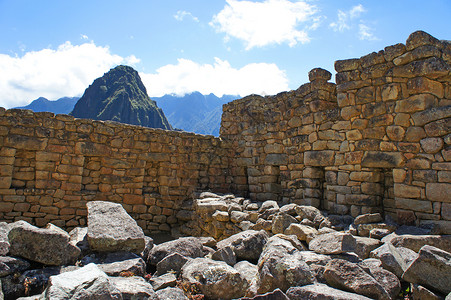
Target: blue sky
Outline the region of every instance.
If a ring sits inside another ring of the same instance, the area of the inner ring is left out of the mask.
[[[138,0],[119,1],[113,0],[64,0],[0,0],[0,105],[7,108],[24,105],[41,96],[52,100],[65,96],[80,96],[93,80],[119,64],[129,64],[139,72],[151,97],[171,93],[182,95],[196,90],[204,93],[248,95],[252,93],[271,94],[293,89],[308,81],[308,71],[316,67],[322,67],[334,73],[333,65],[335,60],[359,57],[393,44],[405,42],[409,34],[417,30],[423,30],[440,39],[451,39],[451,0],[445,0],[304,0]]]

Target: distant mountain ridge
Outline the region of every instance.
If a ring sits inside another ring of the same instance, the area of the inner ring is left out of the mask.
[[[56,114],[68,114],[72,111],[74,106],[81,97],[66,97],[60,98],[56,100],[49,100],[43,97],[37,99],[32,101],[29,105],[21,107],[15,107],[21,109],[29,109],[35,112],[52,112]]]
[[[157,106],[156,102],[150,99],[137,71],[131,67],[121,65],[112,69],[101,77],[96,79],[85,91],[83,95],[75,105],[71,115],[78,118],[85,118],[97,120],[109,120],[129,124],[162,129],[171,130],[172,127],[165,116],[162,110]]]
[[[222,105],[236,99],[240,98],[240,96],[226,95],[219,98],[213,94],[205,95],[198,92],[194,92],[183,96],[167,95],[160,97],[153,97],[153,98],[163,110],[172,126],[185,131],[217,136],[219,136],[219,132],[222,113]]]

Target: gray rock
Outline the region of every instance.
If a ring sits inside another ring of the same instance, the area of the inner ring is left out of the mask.
[[[442,300],[445,298],[439,294],[438,294],[420,285],[416,284],[411,284],[410,286],[413,300]]]
[[[249,219],[249,214],[245,212],[235,211],[231,211],[230,214],[230,220],[234,223],[240,223]]]
[[[91,251],[87,237],[88,228],[86,227],[77,227],[75,228],[69,232],[70,237],[70,241],[69,242],[73,245],[78,247],[81,251],[81,256],[85,256],[91,253]]]
[[[298,222],[295,218],[290,215],[282,213],[279,213],[274,216],[272,223],[272,228],[271,230],[273,234],[277,234],[281,233],[283,234],[288,227],[292,224],[294,223],[298,223]]]
[[[228,246],[221,248],[216,251],[213,253],[211,258],[214,260],[223,261],[232,266],[236,264],[237,259],[233,249],[231,246]]]
[[[249,286],[253,282],[257,280],[258,272],[258,267],[255,265],[247,261],[241,261],[232,266],[249,282]]]
[[[125,251],[139,254],[144,250],[145,244],[144,234],[141,228],[137,225],[136,221],[132,219],[120,204],[103,201],[92,201],[87,203],[88,215],[88,241],[91,249],[95,251],[104,252],[110,252]]]
[[[382,268],[382,263],[378,260],[373,258],[369,258],[359,263],[359,265],[377,281],[388,293],[392,299],[395,299],[398,295],[401,289],[401,283],[396,275]]]
[[[5,256],[0,256],[0,277],[4,277],[17,272],[17,273],[21,273],[26,270],[30,267],[30,263],[26,260],[20,258]]]
[[[203,246],[212,247],[216,247],[217,243],[216,239],[215,239],[212,237],[198,237],[199,240]]]
[[[282,205],[284,206],[280,207],[279,211],[282,213],[288,214],[292,216],[297,216],[296,208],[298,205],[294,203],[289,203],[291,204]]]
[[[268,200],[263,202],[258,211],[260,213],[262,213],[269,209],[279,209],[279,206],[277,202],[273,200]]]
[[[167,287],[167,288],[160,290],[156,292],[157,295],[159,300],[188,300],[189,298],[185,296],[184,292],[180,289],[175,287]]]
[[[196,258],[187,262],[182,269],[181,280],[186,284],[199,288],[202,293],[208,298],[217,299],[229,299],[242,297],[244,296],[249,285],[247,280],[236,270],[224,262],[216,261],[206,258]]]
[[[93,300],[122,299],[121,292],[116,288],[107,275],[103,272],[94,264],[90,264],[75,271],[63,273],[55,276],[51,276],[47,287],[43,294],[43,299],[49,300],[54,299],[80,299]]]
[[[158,275],[162,275],[170,271],[174,271],[177,274],[179,274],[183,266],[188,260],[189,258],[186,257],[176,252],[177,253],[170,254],[163,259],[158,262],[156,266],[157,271],[156,274]]]
[[[238,260],[246,260],[257,261],[266,243],[268,238],[268,234],[263,230],[259,231],[252,230],[248,230],[236,234],[217,243],[217,248],[220,249],[229,246],[232,248]]]
[[[358,294],[348,292],[333,288],[325,284],[317,283],[319,284],[313,284],[307,285],[300,287],[291,287],[286,293],[290,300],[303,300],[307,299],[312,300],[368,300],[372,299]]]
[[[368,237],[371,231],[371,230],[378,229],[382,229],[387,230],[390,232],[391,232],[395,231],[397,227],[396,226],[392,224],[382,223],[372,223],[370,224],[361,224],[357,225],[357,227],[358,235],[361,236]]]
[[[356,225],[372,223],[378,223],[383,221],[382,217],[380,213],[371,213],[373,214],[368,214],[360,215],[355,218],[354,223]]]
[[[239,300],[290,300],[290,298],[288,298],[286,294],[279,289],[275,289],[274,291],[265,293],[266,294],[257,295],[251,298],[242,298]]]
[[[337,232],[328,233],[319,235],[309,242],[309,250],[313,251],[320,254],[337,254],[354,251],[355,247],[355,240],[353,236],[347,233]]]
[[[328,284],[333,287],[354,292],[371,298],[380,299],[390,299],[390,295],[388,293],[374,278],[358,265],[341,259],[333,259],[325,266],[324,276]]]
[[[147,261],[148,256],[151,250],[154,246],[154,242],[152,238],[147,236],[144,237],[145,241],[145,247],[141,254],[139,255],[145,260],[143,261]]]
[[[272,291],[279,287],[282,291],[286,291],[291,286],[298,286],[309,284],[314,282],[314,276],[309,267],[302,259],[300,252],[289,240],[283,239],[276,235],[269,239],[259,259],[258,264],[259,277],[258,280],[258,293],[264,293]]]
[[[167,273],[160,276],[155,276],[151,277],[150,282],[150,283],[155,291],[157,291],[163,289],[167,287],[175,287],[177,279],[175,275],[171,273]]]
[[[418,252],[425,245],[432,246],[441,249],[445,251],[451,251],[451,235],[411,235],[407,234],[405,235],[401,235],[393,237],[390,241],[395,247],[403,247],[408,248],[416,252]]]
[[[380,240],[391,233],[390,230],[386,229],[375,228],[371,230],[370,229],[369,236],[371,238],[378,239]]]
[[[147,282],[144,278],[135,276],[129,277],[109,277],[109,280],[112,284],[122,295],[122,299],[127,300],[159,300],[157,295],[152,288],[151,284]]]
[[[10,231],[8,235],[10,246],[10,255],[18,256],[37,262],[48,265],[65,265],[74,263],[80,255],[80,249],[69,242],[70,238],[69,234],[63,230],[49,223],[45,228],[38,228],[24,221],[18,221]]]
[[[146,272],[146,265],[143,259],[139,256],[133,253],[129,252],[114,252],[112,253],[98,253],[86,256],[81,260],[81,265],[87,265],[91,263],[96,264],[99,269],[105,273],[110,276],[118,276],[123,275],[132,276],[144,276]]]
[[[386,243],[378,248],[370,252],[370,257],[379,259],[381,261],[383,268],[395,274],[399,278],[401,278],[408,265],[414,260],[418,257],[418,254],[412,250],[407,248],[401,247],[396,248],[390,243]]]
[[[451,292],[451,286],[450,282],[451,274],[451,253],[442,250],[433,246],[425,245],[420,249],[418,258],[411,263],[403,274],[402,279],[409,282],[423,285],[432,289],[440,291],[442,293],[447,294]]]
[[[308,244],[312,240],[318,235],[318,231],[313,227],[305,225],[292,223],[294,224],[290,224],[288,228],[283,232],[287,235],[296,235],[299,240],[302,241],[306,241]]]
[[[8,239],[8,235],[10,228],[7,222],[0,222],[0,256],[4,256],[8,254],[9,252],[10,245]]]
[[[355,247],[354,251],[360,258],[365,259],[369,257],[370,253],[370,252],[379,247],[382,245],[382,242],[379,240],[371,238],[356,236],[354,236],[355,242]]]
[[[155,266],[163,259],[167,256],[171,254],[177,253],[183,256],[191,258],[202,257],[203,255],[203,246],[199,239],[192,237],[184,237],[178,239],[155,245],[149,254],[147,263],[150,265]]]
[[[321,214],[320,210],[312,206],[299,206],[299,205],[295,207],[295,209],[297,214],[301,220],[303,219],[307,219],[313,222],[318,226],[322,221],[325,217]]]

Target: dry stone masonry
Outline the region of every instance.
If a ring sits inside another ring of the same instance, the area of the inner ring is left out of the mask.
[[[309,72],[309,82],[292,91],[266,97],[252,95],[224,105],[220,138],[187,133],[152,129],[116,123],[78,119],[64,115],[0,109],[0,220],[9,222],[24,220],[41,228],[50,222],[66,229],[86,225],[86,203],[95,200],[121,203],[146,233],[182,228],[188,223],[196,230],[195,209],[191,201],[196,191],[230,192],[257,202],[272,200],[279,204],[312,205],[331,214],[357,216],[364,214],[379,213],[400,223],[434,227],[435,233],[451,234],[451,84],[451,42],[438,40],[421,30],[410,35],[405,44],[397,44],[356,59],[342,60],[335,63],[335,83],[329,82],[332,73],[318,68]],[[211,219],[225,224],[217,236],[227,237],[236,232],[236,228],[228,223],[231,217],[240,222],[243,215],[221,210]]]

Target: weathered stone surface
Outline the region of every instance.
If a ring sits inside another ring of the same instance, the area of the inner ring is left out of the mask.
[[[129,251],[139,254],[144,250],[145,244],[144,234],[141,228],[137,225],[136,221],[132,219],[120,204],[102,201],[93,201],[87,203],[88,215],[88,232],[87,236],[89,244],[92,250],[99,251],[113,252],[118,251]]]
[[[159,300],[157,296],[150,283],[147,282],[144,278],[136,276],[132,276],[130,277],[109,277],[109,280],[112,284],[122,295],[122,299],[151,300]]]
[[[401,153],[395,152],[386,152],[370,151],[366,151],[362,159],[362,166],[366,167],[387,168],[395,168],[401,166],[403,162],[403,158]]]
[[[96,264],[99,269],[105,273],[110,276],[119,276],[122,274],[132,274],[138,276],[144,276],[146,272],[146,265],[143,259],[139,256],[133,253],[129,252],[114,252],[112,253],[103,253],[93,254],[84,257],[81,261],[81,265],[87,265],[91,263]]]
[[[291,287],[287,290],[286,295],[292,300],[316,299],[333,300],[367,300],[372,299],[358,294],[357,294],[344,291],[339,289],[333,288],[325,284],[318,283],[298,287]]]
[[[259,231],[253,230],[247,230],[234,235],[217,243],[217,247],[218,249],[230,246],[233,250],[236,256],[240,260],[249,260],[254,261],[258,260],[263,249],[266,243],[268,238],[268,234],[263,230]]]
[[[154,266],[166,257],[172,254],[177,253],[183,256],[191,258],[202,257],[203,255],[203,246],[199,239],[192,237],[184,237],[157,245],[156,244],[149,254],[147,263]]]
[[[156,274],[158,275],[162,275],[170,271],[173,271],[177,274],[179,274],[184,264],[187,262],[189,258],[182,255],[176,252],[168,255],[158,262],[156,266],[157,271]]]
[[[438,294],[433,292],[422,286],[417,284],[411,284],[410,287],[411,287],[412,299],[415,300],[443,300],[442,296]]]
[[[288,228],[285,230],[284,234],[289,235],[295,235],[301,241],[305,241],[308,243],[318,235],[318,231],[313,227],[307,225],[297,224],[290,224]]]
[[[10,247],[10,245],[8,239],[8,234],[10,229],[8,224],[5,222],[0,222],[0,256],[3,256],[8,254]]]
[[[188,300],[189,298],[185,296],[184,292],[181,289],[173,287],[168,287],[164,289],[162,289],[156,292],[157,295],[159,300],[161,299],[174,300]]]
[[[255,265],[249,262],[244,260],[237,263],[233,266],[240,274],[244,276],[248,282],[250,287],[257,279],[258,273],[258,267]]]
[[[407,234],[403,235],[396,236],[389,241],[396,247],[403,247],[408,248],[416,252],[418,252],[424,245],[428,245],[436,247],[445,251],[449,251],[451,248],[451,235],[412,235]]]
[[[51,276],[47,287],[43,294],[43,299],[105,299],[121,299],[122,297],[121,293],[114,285],[106,274],[97,268],[96,264],[91,264],[74,271],[60,274],[55,276]]]
[[[417,112],[411,116],[416,126],[423,126],[431,122],[446,118],[451,116],[451,105],[446,106],[434,107],[433,107],[426,110]]]
[[[358,265],[341,259],[333,259],[325,266],[324,276],[328,284],[334,287],[352,291],[358,294],[377,299],[390,299],[390,297],[386,290],[370,275],[366,272]]]
[[[421,284],[425,286],[441,292],[447,294],[451,292],[451,286],[449,280],[451,277],[451,253],[426,244],[420,249],[418,258],[412,262],[402,276],[403,280],[413,283]]]
[[[410,249],[402,247],[395,247],[390,243],[384,243],[382,246],[370,252],[370,257],[379,259],[381,261],[383,268],[395,274],[399,278],[401,278],[408,265],[419,256],[415,251]]]
[[[223,261],[232,266],[236,264],[237,259],[234,251],[232,247],[233,246],[227,246],[220,248],[212,254],[211,258],[214,260]]]
[[[79,248],[69,243],[70,236],[67,232],[49,223],[46,228],[38,228],[23,221],[18,221],[13,226],[8,235],[10,246],[10,254],[16,256],[20,256],[30,260],[49,265],[67,265],[76,261],[81,252]]]
[[[0,256],[0,277],[4,277],[11,274],[18,272],[20,273],[26,270],[30,267],[30,263],[26,260],[19,258],[7,256]]]
[[[451,197],[449,197],[449,192],[451,188],[451,184],[449,183],[427,183],[426,186],[426,197],[431,201],[435,201],[451,203]]]
[[[290,241],[283,239],[276,235],[269,239],[259,259],[258,264],[259,275],[258,282],[258,293],[265,293],[273,290],[279,287],[282,291],[286,291],[290,286],[304,285],[313,283],[314,277],[309,267],[305,262],[301,260],[300,252],[294,247]]]
[[[175,287],[176,285],[177,278],[174,274],[170,273],[168,273],[158,276],[153,276],[149,281],[151,284],[153,289],[156,291],[169,287]]]
[[[354,251],[360,258],[364,259],[369,257],[371,251],[372,251],[382,245],[382,242],[379,240],[371,238],[356,236],[354,236],[355,242],[355,247]]]
[[[298,222],[295,218],[287,214],[281,213],[279,213],[273,217],[272,225],[272,229],[271,230],[273,234],[284,233],[287,228],[292,224]]]
[[[322,151],[305,151],[304,156],[305,164],[311,166],[329,166],[334,164],[334,155],[335,155],[334,151],[324,150]]]
[[[380,213],[375,213],[373,214],[367,214],[359,215],[359,216],[355,218],[354,223],[356,225],[371,223],[377,223],[382,221],[382,215],[381,217]]]
[[[388,293],[392,299],[396,299],[401,289],[401,283],[396,275],[382,268],[382,263],[378,259],[370,258],[366,259],[359,263],[360,268],[361,267],[377,281]]]
[[[324,69],[320,68],[315,68],[311,70],[310,70],[308,74],[309,78],[310,81],[317,80],[322,80],[327,81],[331,79],[331,73],[328,71]]]
[[[256,295],[256,296],[249,298],[241,298],[241,300],[289,300],[291,299],[287,297],[286,294],[279,289],[275,289],[274,291],[265,293],[265,294]]]
[[[206,297],[216,299],[229,299],[243,297],[249,285],[247,280],[236,270],[224,262],[215,261],[207,258],[196,258],[189,261],[183,266],[181,275],[182,281],[199,288]]]
[[[339,254],[347,252],[352,252],[355,248],[355,240],[353,236],[349,234],[340,232],[329,233],[320,235],[311,240],[309,244],[309,250],[313,251],[320,254]]]

